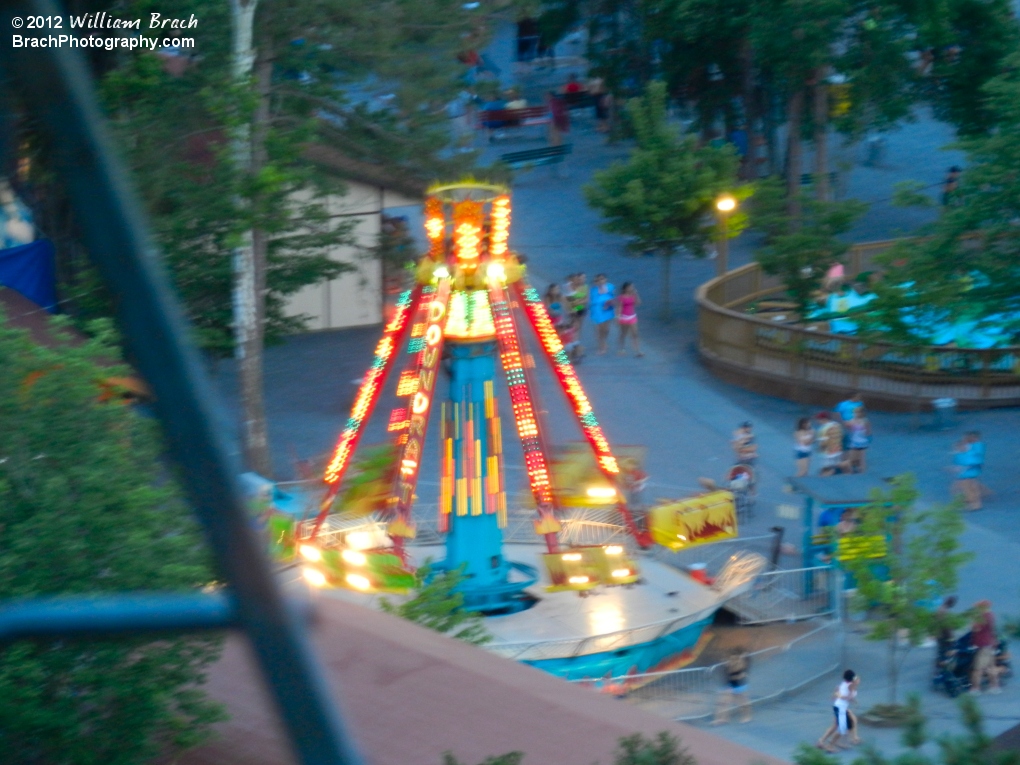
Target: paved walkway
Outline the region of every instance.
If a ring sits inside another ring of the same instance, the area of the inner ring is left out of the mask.
[[[807,412],[799,405],[747,392],[718,382],[701,367],[692,349],[696,337],[693,289],[714,274],[714,262],[676,259],[671,294],[676,314],[671,324],[657,320],[661,279],[658,261],[625,257],[622,239],[600,232],[598,216],[586,206],[580,189],[594,171],[627,154],[626,146],[608,146],[591,128],[590,118],[581,118],[570,137],[575,151],[559,175],[544,167],[518,176],[515,182],[511,246],[528,255],[531,278],[538,288],[573,271],[606,272],[615,284],[633,279],[642,293],[641,330],[648,354],[643,358],[588,355],[578,371],[611,442],[644,444],[648,447],[649,497],[683,495],[696,487],[699,475],[720,479],[730,463],[729,437],[739,421],[754,420],[762,454],[759,511],[742,533],[757,534],[780,521],[796,536],[796,523],[777,519],[774,508],[793,499],[782,490],[793,466],[791,434],[796,418]],[[875,441],[868,455],[874,472],[883,476],[915,471],[927,502],[947,498],[949,450],[963,428],[980,427],[989,449],[985,480],[996,493],[984,511],[969,516],[964,542],[978,557],[966,567],[959,591],[964,603],[991,596],[999,614],[1020,614],[1020,527],[1014,518],[1020,507],[1020,488],[1008,456],[1015,453],[1020,410],[965,414],[955,432],[927,430],[910,415],[873,414]],[[302,335],[266,352],[267,404],[279,478],[293,475],[293,460],[326,453],[342,428],[357,382],[370,358],[379,328]],[[958,157],[937,151],[952,138],[947,128],[923,117],[888,137],[885,164],[878,168],[853,167],[846,184],[850,193],[876,203],[853,233],[861,241],[904,234],[931,217],[931,212],[897,210],[879,201],[891,197],[893,183],[906,177],[934,184]],[[792,698],[761,709],[752,724],[722,728],[722,734],[774,756],[789,757],[796,742],[813,740],[829,721],[830,682],[823,681]],[[862,708],[884,699],[884,648],[852,635],[847,642],[847,664],[865,673]],[[952,703],[927,691],[931,656],[917,649],[904,665],[902,688],[923,692],[936,731],[953,729],[956,718]],[[543,408],[548,409],[553,442],[581,438],[548,374],[539,376]],[[999,697],[981,697],[992,733],[1020,720],[1020,681]],[[430,448],[423,466],[422,500],[435,491],[436,462]],[[524,137],[486,149],[486,156],[542,144],[541,139]],[[229,363],[223,363],[217,378],[230,398],[235,385]],[[749,258],[751,240],[735,241],[732,258],[735,266]],[[374,418],[364,442],[384,440],[385,418]],[[868,732],[867,737],[895,750],[897,732]],[[508,439],[508,464],[520,459],[511,453]],[[594,335],[588,326],[586,340],[591,347]],[[852,161],[857,150],[842,151]]]

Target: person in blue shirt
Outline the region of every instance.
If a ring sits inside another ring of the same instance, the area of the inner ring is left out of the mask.
[[[853,419],[856,411],[863,406],[862,396],[860,392],[854,392],[845,400],[840,402],[835,408],[843,422],[848,422]]]
[[[597,274],[589,295],[589,315],[596,329],[598,345],[597,354],[604,355],[608,349],[608,338],[612,322],[615,316],[615,301],[616,295],[615,286],[609,282],[605,274]]]
[[[973,511],[982,509],[982,495],[988,491],[979,480],[982,473],[985,456],[985,446],[978,431],[968,431],[954,449],[953,465],[959,473],[953,488],[953,494],[958,495],[962,494],[966,503],[966,510]]]

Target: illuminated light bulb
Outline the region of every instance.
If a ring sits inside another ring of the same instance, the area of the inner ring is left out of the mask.
[[[579,561],[582,559],[582,555],[578,553],[569,553],[561,556],[563,561]]]
[[[327,583],[327,578],[321,571],[315,568],[305,567],[302,572],[302,576],[307,583],[315,587],[324,587]]]
[[[611,498],[616,496],[616,490],[610,487],[589,487],[586,491],[587,496],[593,498]]]
[[[716,209],[724,213],[733,211],[736,208],[737,204],[736,200],[731,195],[725,195],[716,200]]]
[[[344,549],[341,555],[342,559],[348,564],[356,566],[363,566],[367,561],[367,557],[362,553],[358,551],[349,549]]]
[[[492,262],[487,267],[486,271],[487,277],[491,280],[498,280],[503,281],[506,277],[506,273],[504,265],[502,263]]]
[[[433,270],[433,276],[437,279],[445,279],[450,277],[450,272],[446,265],[442,265]]]
[[[612,576],[615,578],[623,578],[629,576],[631,573],[630,569],[624,568],[612,570]]]
[[[299,551],[303,558],[314,563],[322,560],[322,552],[316,547],[312,545],[303,544],[299,546]]]
[[[571,584],[576,584],[574,585],[584,584],[588,583],[590,580],[588,576],[572,576],[567,580]]]
[[[440,217],[426,219],[425,226],[427,234],[430,239],[436,239],[443,236],[445,225],[444,219]]]
[[[687,537],[681,534],[677,534],[677,537],[681,540],[686,541],[687,539]]]
[[[371,589],[371,582],[367,577],[357,574],[347,574],[345,578],[346,583],[352,587],[359,590],[365,591]]]
[[[373,536],[370,532],[362,531],[348,533],[345,538],[345,543],[348,548],[352,548],[358,550],[370,548],[373,544]]]
[[[605,548],[605,553],[608,555],[620,555],[623,551],[623,547],[619,545],[610,545]]]

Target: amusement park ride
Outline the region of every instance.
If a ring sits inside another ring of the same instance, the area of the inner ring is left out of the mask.
[[[614,601],[636,600],[644,622],[659,624],[670,613],[677,630],[658,629],[659,637],[675,639],[629,664],[642,670],[695,643],[714,612],[757,569],[744,560],[741,576],[728,575],[729,590],[710,587],[648,558],[639,572],[635,551],[659,544],[674,549],[737,535],[732,496],[724,491],[655,507],[639,523],[627,505],[622,471],[537,291],[527,283],[524,266],[508,245],[511,207],[507,189],[486,184],[464,183],[431,188],[425,204],[425,227],[430,249],[417,265],[415,286],[401,294],[384,330],[324,476],[326,488],[315,517],[290,531],[287,551],[303,559],[304,578],[313,585],[366,593],[408,591],[415,583],[409,548],[419,533],[412,511],[431,415],[438,419],[440,470],[437,529],[444,538],[445,556],[432,570],[461,570],[464,607],[511,621],[554,606],[557,598],[572,597],[575,611],[580,595],[615,592]],[[603,480],[602,501],[612,503],[618,533],[611,543],[581,544],[561,540],[565,515],[559,499],[550,451],[536,404],[531,358],[522,347],[522,327],[529,327],[578,421]],[[341,508],[333,512],[343,479],[391,370],[402,356],[404,364],[395,388],[400,404],[391,411],[387,428],[395,439],[391,490],[370,522]],[[505,545],[503,530],[509,521],[503,445],[505,433],[497,395],[497,364],[502,370],[536,512],[534,531],[542,541],[539,565],[506,558],[507,552],[534,556],[534,545]],[[506,643],[523,643],[537,613],[517,632],[511,624]],[[541,566],[549,578],[540,600],[525,591],[537,583]],[[585,665],[583,671],[613,671],[621,664],[596,660]],[[647,632],[643,641],[638,637],[614,641],[613,647],[648,647]],[[445,373],[449,379],[446,401],[437,402],[437,380]],[[688,614],[677,616],[677,591],[688,593]],[[633,621],[626,614],[611,625],[630,627]],[[541,659],[565,659],[546,650]],[[689,627],[678,644],[673,633]]]

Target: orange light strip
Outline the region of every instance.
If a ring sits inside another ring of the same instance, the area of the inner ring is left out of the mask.
[[[413,530],[411,519],[411,508],[419,473],[427,426],[439,364],[441,359],[448,304],[451,288],[450,279],[440,279],[428,308],[426,326],[423,337],[424,345],[419,357],[418,372],[418,387],[411,400],[410,415],[407,437],[399,455],[396,491],[398,517],[404,523],[390,528]]]
[[[424,225],[429,242],[429,255],[434,260],[443,260],[445,253],[445,234],[446,226],[442,201],[436,197],[428,197],[425,202],[425,218]]]
[[[551,321],[538,291],[522,280],[515,285],[516,293],[524,307],[526,315],[575,413],[583,433],[593,449],[598,469],[616,486],[620,469],[567,354]],[[642,546],[650,546],[651,540],[647,533],[638,529],[625,502],[622,498],[616,506],[630,532]],[[622,493],[618,491],[618,496],[622,497]]]
[[[480,255],[483,214],[482,204],[472,200],[464,200],[454,205],[454,238],[456,260],[463,265],[476,265]]]
[[[555,532],[559,530],[559,525],[554,516],[555,501],[551,483],[548,461],[542,447],[537,417],[527,384],[517,334],[506,293],[497,281],[491,281],[489,290],[501,360],[508,385],[510,398],[520,439],[524,451],[525,465],[532,493],[538,506],[541,524],[551,552],[556,552]]]
[[[372,413],[403,338],[405,331],[409,326],[413,303],[421,296],[421,288],[417,287],[402,293],[398,299],[393,317],[385,327],[382,337],[377,345],[372,365],[366,373],[354,401],[349,418],[325,472],[324,479],[329,486],[320,506],[320,512],[311,533],[312,539],[316,536],[337,494],[343,476],[363,431],[362,427]],[[430,297],[421,297],[422,300],[430,300]]]
[[[490,257],[495,260],[502,260],[507,252],[511,212],[509,195],[502,195],[493,200],[490,215],[490,243],[489,247]]]

